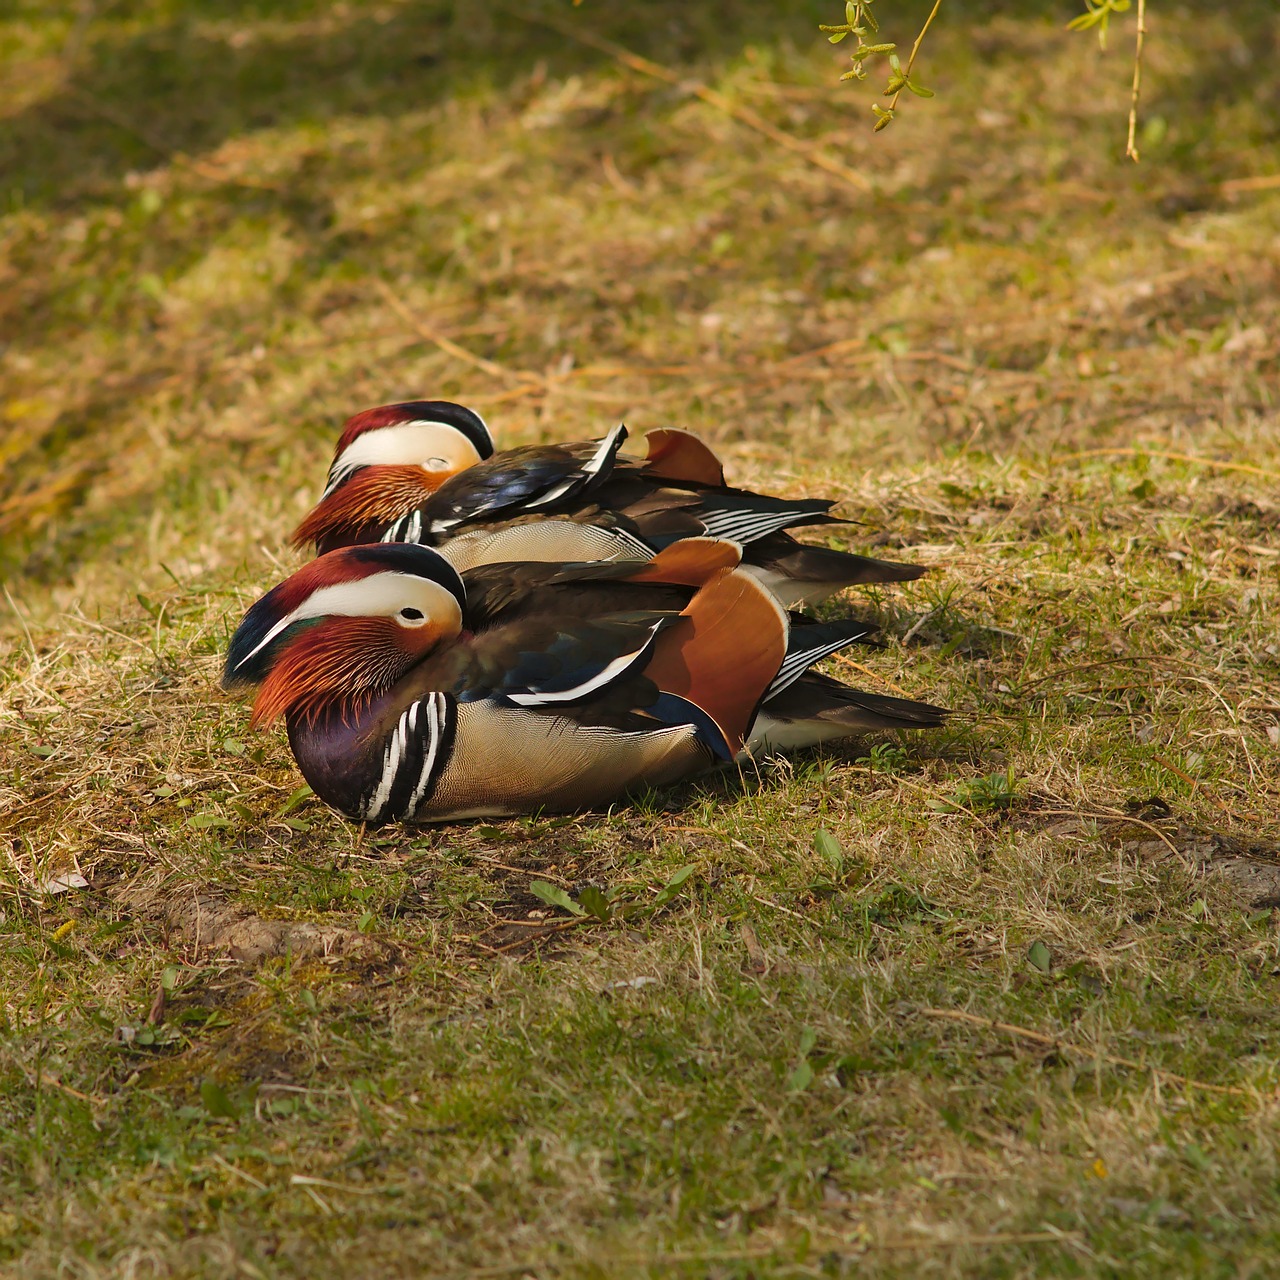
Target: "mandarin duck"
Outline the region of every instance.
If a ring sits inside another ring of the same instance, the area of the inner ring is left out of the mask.
[[[230,641],[223,687],[258,685],[251,723],[261,726],[283,715],[297,765],[317,795],[349,817],[367,822],[430,821],[606,807],[635,789],[668,784],[760,748],[805,745],[872,727],[920,728],[940,724],[945,712],[927,704],[867,695],[806,671],[814,661],[868,634],[866,623],[795,624],[770,592],[740,566],[741,548],[731,542],[703,538],[676,542],[641,563],[494,563],[460,573],[435,550],[414,544],[369,544],[329,551],[282,582],[251,606]]]
[[[484,419],[463,406],[438,400],[382,406],[354,415],[343,427],[321,501],[293,532],[293,543],[300,548],[313,544],[318,552],[374,541],[435,545],[459,569],[501,560],[643,559],[678,539],[699,536],[729,538],[744,544],[744,567],[765,582],[786,607],[814,603],[849,585],[915,580],[925,569],[799,543],[784,529],[838,522],[828,514],[833,501],[782,499],[726,486],[722,464],[709,447],[687,432],[667,428],[648,433],[645,460],[620,456],[627,429],[620,425],[600,441],[519,447],[496,453]]]

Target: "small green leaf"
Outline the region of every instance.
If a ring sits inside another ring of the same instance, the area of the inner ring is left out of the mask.
[[[807,1060],[802,1060],[788,1076],[787,1089],[792,1092],[800,1092],[808,1088],[814,1077],[813,1069]]]
[[[30,748],[32,754],[42,759],[49,759],[54,753],[56,748],[46,745],[37,745]]]
[[[687,864],[676,871],[656,897],[652,905],[655,910],[664,906],[676,897],[681,887],[695,870],[695,864]]]
[[[207,1112],[214,1118],[238,1119],[239,1110],[224,1088],[213,1079],[205,1079],[200,1086],[200,1096]]]
[[[162,971],[160,981],[162,989],[167,993],[172,993],[176,986],[179,970],[177,966],[170,965],[165,967]]]
[[[824,828],[820,828],[814,835],[814,848],[824,857],[828,859],[835,859],[841,857],[842,851],[839,842],[831,832]]]
[[[815,849],[824,860],[830,864],[837,874],[843,869],[844,861],[843,853],[840,843],[832,833],[823,827],[815,833],[814,842]]]
[[[1036,969],[1045,974],[1049,973],[1051,966],[1051,953],[1044,941],[1036,940],[1029,949],[1027,955],[1028,962]]]
[[[907,78],[905,85],[909,92],[918,97],[923,98],[931,98],[935,96],[934,91],[918,84]]]
[[[229,819],[216,814],[206,813],[200,813],[192,816],[186,820],[186,825],[198,829],[229,828],[232,824]]]
[[[799,1054],[802,1058],[807,1057],[817,1043],[817,1032],[812,1028],[806,1027],[802,1032],[799,1045]]]
[[[829,36],[828,39],[831,44],[837,44],[846,39],[849,33],[848,31],[841,31]]]
[[[309,798],[314,795],[312,788],[305,783],[293,791],[277,815],[283,818],[297,808]]]
[[[564,889],[546,882],[535,880],[529,886],[530,892],[536,897],[548,905],[558,907],[577,917],[583,917],[588,913],[576,902],[572,899]]]
[[[299,993],[299,1000],[308,1011],[314,1014],[318,1012],[318,1004],[314,993],[309,988],[302,988]]]
[[[228,738],[223,740],[222,745],[223,750],[228,754],[235,756],[242,756],[246,749],[244,743],[236,739]]]
[[[612,914],[609,900],[601,890],[593,886],[588,886],[579,893],[578,902],[590,915],[602,921],[606,922],[610,919]]]

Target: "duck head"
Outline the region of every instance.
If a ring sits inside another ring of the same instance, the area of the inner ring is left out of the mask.
[[[248,610],[231,640],[223,678],[224,689],[260,685],[250,724],[265,724],[282,714],[308,723],[334,708],[353,718],[363,705],[392,687],[440,644],[457,637],[462,630],[465,591],[459,574],[432,549],[407,544],[375,544],[341,549],[319,557],[266,594]]]
[[[366,540],[361,531],[382,528],[418,506],[448,478],[493,455],[494,441],[482,417],[464,406],[446,401],[414,401],[376,407],[358,413],[346,422],[338,441],[321,500],[293,533],[293,543],[300,547],[314,542],[320,549]]]

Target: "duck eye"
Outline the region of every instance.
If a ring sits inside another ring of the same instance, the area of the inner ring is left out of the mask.
[[[400,610],[397,616],[397,621],[404,625],[414,627],[421,625],[425,620],[425,614],[420,610],[414,607],[405,607]]]
[[[429,470],[447,470],[449,465],[446,459],[438,457],[432,457],[425,460],[423,464],[424,469]]]

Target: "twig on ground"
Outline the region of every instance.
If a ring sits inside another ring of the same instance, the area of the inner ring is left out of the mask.
[[[1176,857],[1183,858],[1182,851],[1154,824],[1117,811],[1112,813],[1095,813],[1079,810],[1038,810],[1043,816],[1055,816],[1074,817],[1096,821],[1101,821],[1130,823],[1150,831],[1160,839]]]
[[[1152,760],[1191,786],[1193,792],[1203,792],[1203,789],[1200,782],[1161,755],[1153,755]],[[1225,804],[1204,791],[1206,798],[1229,817],[1236,817]]]
[[[863,175],[850,169],[813,146],[780,129],[751,109],[735,103],[722,94],[699,81],[687,79],[666,67],[642,57],[607,39],[574,24],[562,22],[546,14],[533,14],[514,9],[507,11],[526,21],[548,26],[562,34],[607,54],[628,68],[686,90],[789,151],[800,156],[863,194],[873,191],[873,183]]]
[[[415,315],[383,279],[375,277],[372,282],[389,307],[423,338],[451,356],[495,377],[544,387],[547,379],[531,372],[514,370],[472,352],[431,328]]]
[[[904,636],[900,642],[901,646],[905,648],[925,624],[939,612],[937,607],[926,612],[918,619]]]
[[[927,1016],[986,1028],[1048,1047],[1112,1065],[1149,1073],[1160,1080],[1218,1094],[1252,1098],[1260,1096],[1259,1090],[1208,1083],[1128,1058],[1099,1052],[1060,1038],[1030,1029],[958,1010],[947,1010],[925,1007],[919,1011]]]
[[[1045,682],[1096,668],[1133,663],[1149,663],[1164,662],[1196,668],[1197,664],[1170,655],[1150,654],[1134,654],[1099,660],[1056,670],[1012,689],[1011,694],[1021,694]]]
[[[79,782],[86,782],[100,771],[96,769],[90,772],[69,780],[59,786],[32,799],[18,804],[0,812],[0,824],[6,823],[21,811],[38,806],[45,801],[57,796]]]
[[[768,899],[749,891],[748,896],[759,903],[808,924],[813,924],[805,916]]]
[[[1181,453],[1145,448],[1098,448],[1056,455],[1055,461],[1107,456],[1154,457],[1196,465],[1218,470],[1239,472],[1273,480],[1280,480],[1280,472],[1260,468],[1240,463],[1225,462]]]
[[[266,1191],[270,1189],[267,1185],[257,1178],[240,1169],[217,1153],[213,1153],[210,1158],[213,1162],[226,1171],[243,1180],[259,1190]]]
[[[123,115],[82,88],[73,84],[67,86],[68,94],[95,115],[132,136],[179,168],[184,168],[197,175],[220,184],[236,186],[255,191],[279,194],[284,190],[280,185],[230,175],[209,164],[189,157]]]
[[[1280,174],[1271,174],[1235,179],[1229,179],[1218,184],[1218,192],[1229,196],[1244,193],[1272,190],[1280,187]]]
[[[602,158],[602,169],[609,183],[621,194],[628,199],[636,199],[640,194],[640,189],[633,183],[622,175],[612,155],[606,151]]]
[[[540,877],[557,882],[566,887],[571,887],[574,882],[539,868],[521,868],[513,866],[487,858],[479,854],[472,854],[477,860],[493,867],[520,875],[531,877]]]
[[[107,1105],[106,1099],[84,1093],[65,1084],[56,1078],[40,1072],[34,1078],[28,1077],[33,1088],[52,1087],[80,1101],[99,1107]]]
[[[894,682],[870,668],[842,654],[835,654],[834,659],[838,665],[853,669],[889,688],[902,697],[911,697],[909,693]]]
[[[1078,1244],[1082,1238],[1078,1233],[1063,1231],[980,1233],[947,1237],[925,1236],[916,1239],[898,1238],[881,1239],[816,1236],[809,1241],[810,1253],[845,1256],[877,1252],[996,1247],[1002,1245],[1049,1243]],[[617,1255],[610,1260],[613,1265],[666,1269],[675,1265],[740,1261],[768,1258],[791,1251],[787,1241],[768,1244],[749,1245],[736,1248],[676,1249],[649,1254]],[[539,1266],[526,1260],[488,1265],[446,1275],[443,1280],[492,1280],[524,1271],[537,1272]]]
[[[290,1178],[290,1185],[306,1187],[320,1187],[330,1190],[359,1195],[368,1195],[399,1194],[399,1189],[394,1187],[384,1187],[372,1188],[351,1186],[322,1178],[298,1174],[293,1174]]]

